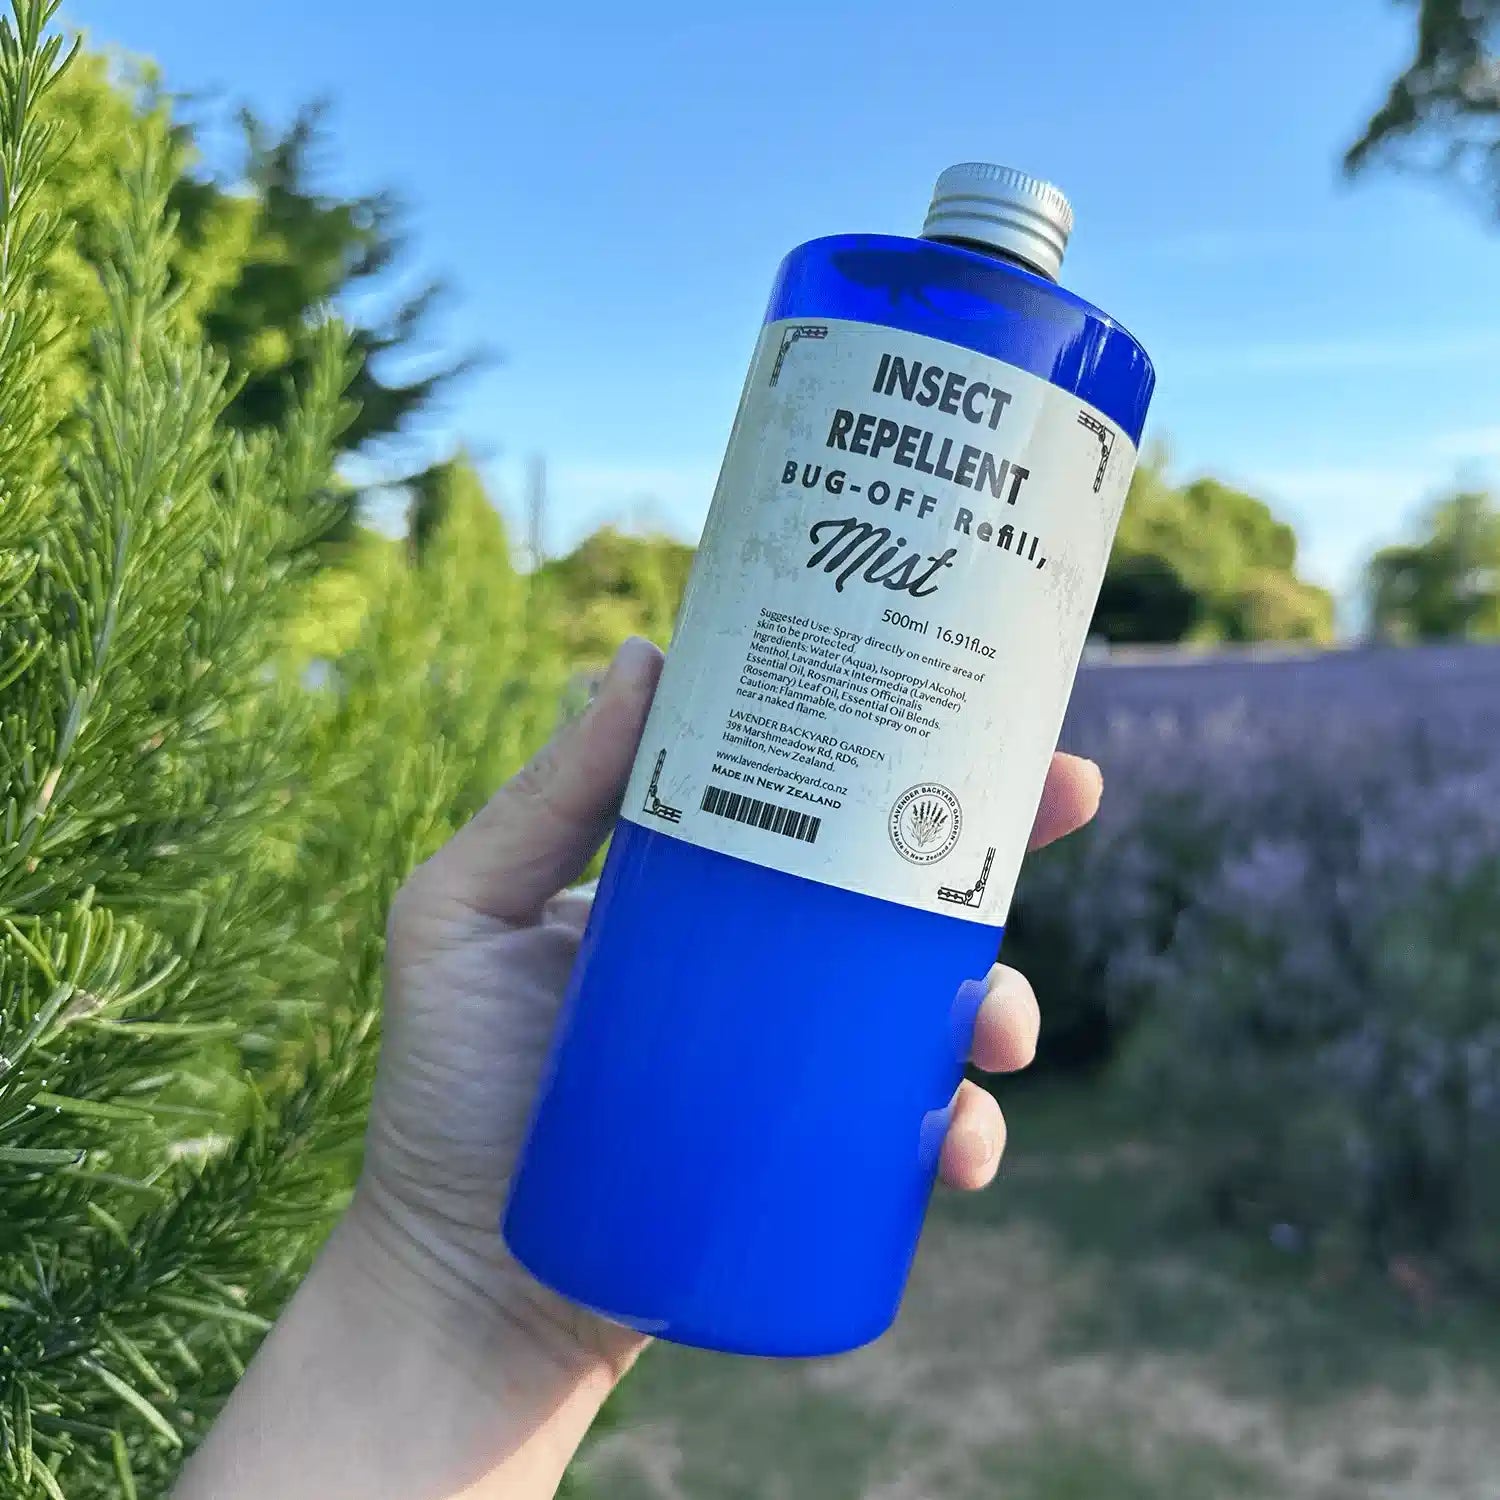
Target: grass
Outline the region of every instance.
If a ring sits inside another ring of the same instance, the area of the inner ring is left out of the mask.
[[[999,1188],[979,1199],[938,1198],[899,1326],[875,1346],[840,1360],[781,1363],[741,1360],[663,1345],[649,1353],[618,1398],[614,1428],[594,1445],[583,1468],[592,1492],[619,1500],[1221,1500],[1494,1500],[1500,1481],[1500,1316],[1466,1305],[1441,1306],[1419,1317],[1380,1279],[1353,1273],[1335,1277],[1310,1262],[1218,1233],[1186,1203],[1164,1150],[1131,1130],[1099,1092],[1053,1086],[1019,1089],[1007,1102],[1013,1131],[1009,1165]]]
[[[1133,1430],[1123,1427],[1114,1431],[1084,1435],[1067,1428],[1046,1429],[1019,1443],[998,1446],[983,1456],[982,1469],[987,1476],[1004,1476],[1004,1492],[1015,1500],[1157,1500],[1161,1497],[1248,1496],[1264,1494],[1272,1476],[1264,1469],[1204,1440],[1142,1442]]]

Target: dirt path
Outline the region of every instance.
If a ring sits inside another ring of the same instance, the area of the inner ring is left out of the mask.
[[[1267,1318],[1275,1300],[1243,1295],[1230,1276],[1167,1258],[1117,1276],[1105,1262],[1083,1263],[1040,1223],[984,1226],[940,1214],[929,1230],[903,1316],[886,1340],[844,1359],[787,1364],[735,1360],[665,1347],[652,1352],[630,1384],[619,1427],[597,1444],[585,1469],[595,1493],[616,1500],[1108,1500],[1492,1500],[1500,1496],[1500,1391],[1491,1374],[1441,1356],[1401,1362],[1399,1379],[1374,1376],[1311,1388],[1303,1377],[1276,1373],[1320,1358],[1318,1324]],[[1160,1341],[1138,1322],[1143,1309],[1163,1308]],[[1191,1312],[1190,1337],[1168,1324],[1175,1308]]]

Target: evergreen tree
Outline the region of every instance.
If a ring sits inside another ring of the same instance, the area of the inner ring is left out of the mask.
[[[304,390],[277,432],[235,436],[221,420],[230,395],[223,358],[185,335],[174,311],[170,154],[149,137],[120,197],[88,380],[77,412],[62,423],[43,378],[50,342],[68,324],[50,273],[66,224],[47,208],[47,186],[79,143],[45,113],[66,75],[59,37],[48,33],[58,0],[15,0],[0,33],[0,817],[0,1488],[15,1495],[160,1496],[183,1450],[200,1434],[326,1220],[330,1174],[359,1120],[376,994],[366,973],[341,975],[344,1004],[322,1017],[302,1001],[319,952],[287,887],[304,830],[296,796],[312,732],[300,694],[267,672],[306,538],[326,521],[331,451],[350,414],[341,394],[351,372],[342,332],[323,326]],[[379,912],[346,916],[378,943]]]
[[[222,235],[225,198],[247,197],[255,205],[248,243],[234,276],[216,287],[204,313],[204,329],[244,382],[227,411],[232,423],[248,428],[277,423],[284,414],[288,392],[303,380],[317,349],[308,332],[308,312],[350,292],[359,296],[363,316],[350,327],[357,362],[350,393],[358,408],[342,441],[348,449],[387,445],[464,366],[460,363],[426,360],[420,373],[395,374],[391,364],[407,364],[441,288],[435,281],[408,295],[391,293],[384,280],[405,247],[399,204],[386,191],[346,198],[322,191],[317,184],[319,150],[326,142],[325,106],[315,105],[301,110],[285,130],[277,133],[247,109],[239,115],[244,151],[240,194],[227,194],[219,182],[183,176],[174,194],[195,241],[207,243]]]
[[[306,628],[336,569],[308,572],[308,545],[334,515],[332,461],[353,414],[345,395],[358,365],[343,329],[325,320],[307,331],[297,388],[270,427],[232,421],[233,371],[184,309],[183,252],[171,206],[181,175],[168,129],[137,131],[123,181],[94,204],[97,248],[60,278],[76,216],[59,207],[87,192],[89,143],[62,124],[57,101],[74,83],[52,24],[59,0],[12,0],[0,28],[0,778],[0,1495],[161,1497],[300,1275],[352,1183],[377,1041],[386,909],[405,874],[512,772],[568,702],[559,591],[516,568],[500,518],[465,465],[450,466],[437,517],[413,550],[361,536],[343,555],[361,571],[333,640]],[[76,346],[82,306],[89,307],[91,354],[59,382],[58,350]],[[82,265],[100,267],[98,288],[78,301]]]
[[[109,314],[100,268],[113,246],[126,205],[126,170],[146,146],[169,150],[175,166],[174,200],[179,196],[194,154],[190,137],[174,124],[145,79],[119,79],[106,56],[82,49],[38,106],[43,125],[55,128],[68,147],[56,153],[47,173],[36,185],[38,209],[66,229],[52,238],[44,266],[44,284],[54,313],[52,342],[43,365],[55,400],[63,410],[80,399],[93,366],[91,333]],[[214,192],[193,204],[192,230],[173,237],[172,274],[176,294],[171,315],[185,331],[199,329],[206,309],[220,299],[249,250],[257,206],[250,196]]]
[[[356,361],[349,392],[358,409],[338,441],[342,450],[388,451],[462,363],[428,359],[413,373],[415,350],[440,287],[433,283],[406,295],[390,283],[405,246],[399,207],[386,192],[345,197],[321,190],[316,179],[327,130],[322,107],[303,109],[283,132],[273,131],[247,109],[239,117],[242,146],[237,162],[221,175],[205,173],[192,126],[177,116],[149,66],[130,66],[84,48],[43,104],[43,116],[71,138],[39,188],[42,202],[69,227],[50,249],[46,276],[59,316],[49,363],[61,403],[75,402],[88,378],[92,351],[88,333],[107,311],[99,273],[123,209],[125,168],[146,141],[166,145],[172,161],[169,205],[179,224],[172,246],[173,316],[186,332],[206,334],[227,360],[233,389],[222,420],[244,430],[277,425],[287,415],[289,392],[304,386],[317,356],[316,311],[350,293],[358,299],[360,315],[348,332]]]
[[[576,668],[564,637],[569,601],[547,583],[518,569],[504,523],[469,461],[458,459],[436,467],[422,482],[408,546],[394,553],[371,542],[358,562],[366,581],[364,618],[357,629],[343,628],[344,650],[334,650],[317,666],[328,714],[321,727],[329,753],[351,762],[337,781],[353,794],[338,822],[343,843],[357,847],[362,808],[384,785],[404,785],[414,765],[439,758],[444,828],[467,819],[569,710]]]

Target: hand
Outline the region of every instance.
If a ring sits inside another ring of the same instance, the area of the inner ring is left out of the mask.
[[[500,792],[470,825],[413,875],[391,913],[386,1033],[367,1142],[366,1166],[350,1218],[393,1275],[452,1302],[460,1318],[502,1317],[521,1329],[555,1360],[598,1365],[615,1376],[629,1365],[645,1340],[566,1303],[536,1283],[509,1257],[497,1230],[501,1209],[589,905],[587,893],[558,894],[578,878],[606,835],[617,811],[661,666],[660,652],[640,639],[623,646],[593,703]],[[980,1069],[1005,1073],[1025,1067],[1034,1057],[1041,1017],[1032,989],[1016,970],[995,966],[976,1020],[972,1057]],[[960,1087],[941,1159],[942,1180],[962,1190],[984,1187],[995,1175],[1005,1140],[1005,1122],[993,1095],[966,1080]],[[1102,777],[1092,762],[1058,754],[1048,776],[1031,842],[1037,848],[1083,825],[1097,809]]]

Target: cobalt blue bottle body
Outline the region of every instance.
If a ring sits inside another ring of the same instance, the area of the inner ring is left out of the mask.
[[[503,1224],[511,1253],[544,1284],[613,1321],[680,1342],[740,1353],[795,1356],[837,1353],[876,1338],[894,1319],[915,1249],[985,975],[999,949],[1011,887],[1093,606],[1155,378],[1140,344],[1104,314],[1002,252],[926,238],[844,234],[799,246],[782,265],[659,697],[605,868]]]

